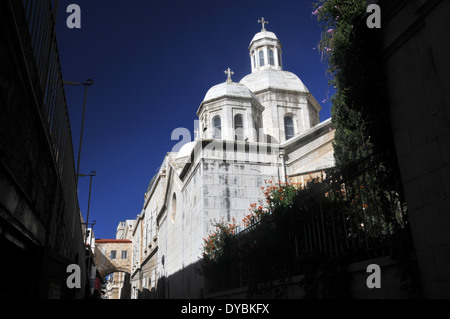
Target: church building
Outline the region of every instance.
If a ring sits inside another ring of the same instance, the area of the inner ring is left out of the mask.
[[[276,35],[265,28],[266,21],[261,18],[262,30],[255,34],[249,45],[249,61],[252,72],[236,83],[232,77],[233,73],[229,68],[225,72],[225,81],[211,87],[206,93],[197,110],[199,123],[195,140],[186,144],[177,152],[168,152],[163,159],[160,169],[152,179],[144,196],[144,204],[132,227],[132,257],[130,278],[132,298],[198,298],[207,297],[204,279],[198,271],[203,242],[213,229],[212,221],[241,221],[249,212],[250,204],[260,202],[263,198],[261,187],[265,186],[265,180],[284,181],[289,178],[297,182],[303,182],[334,165],[333,146],[334,131],[330,119],[319,122],[319,112],[321,107],[297,75],[283,69],[282,46]]]

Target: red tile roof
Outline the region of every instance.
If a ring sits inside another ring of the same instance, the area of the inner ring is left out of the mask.
[[[98,243],[132,243],[132,241],[127,239],[96,239],[95,242]]]

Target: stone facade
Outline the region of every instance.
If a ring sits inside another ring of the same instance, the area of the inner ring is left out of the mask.
[[[114,272],[119,271],[129,273],[131,267],[130,259],[132,242],[129,240],[107,239],[95,239],[95,264],[102,278]]]
[[[444,35],[450,35],[450,21],[448,17],[450,10],[450,3],[446,1],[380,1],[385,18],[381,29],[385,59],[385,68],[390,104],[390,115],[399,165],[409,211],[411,229],[423,284],[424,295],[429,298],[450,298],[450,233],[448,229],[450,222],[450,94],[449,86],[450,80],[450,62],[448,58],[448,43],[442,40]]]
[[[3,275],[0,299],[65,299],[90,297],[86,293],[89,283],[86,262],[86,248],[80,211],[78,204],[73,149],[66,100],[63,86],[55,35],[54,1],[39,1],[28,7],[22,2],[4,2],[0,3],[0,243],[3,255],[0,271]],[[81,289],[70,289],[67,285],[67,267],[75,263],[80,267]],[[50,91],[53,99],[43,99]],[[55,80],[50,81],[46,77],[49,73]],[[31,14],[32,9],[42,15]]]
[[[127,261],[122,260],[121,262],[122,264],[120,268],[109,268],[108,272],[107,291],[107,295],[108,299],[126,299],[130,298],[130,281],[131,263],[132,249],[131,240],[133,237],[133,230],[134,220],[127,220],[124,222],[120,222],[117,228],[116,233],[116,240],[128,240],[130,244],[127,249]],[[112,247],[108,250],[114,249],[117,251],[119,251],[118,249],[123,247]],[[120,251],[120,255],[116,256],[122,259],[122,250]],[[123,263],[126,263],[125,267],[124,267]],[[108,257],[108,254],[104,255]],[[115,271],[111,274],[109,273]],[[107,274],[104,272],[105,276]],[[126,270],[122,269],[126,268]]]
[[[129,298],[129,294],[123,292],[129,292],[129,281],[126,279],[129,278],[131,267],[131,261],[130,261],[132,242],[128,239],[95,239],[95,265],[101,277],[104,278],[109,275],[111,275],[108,280],[106,289],[108,299],[114,299]]]

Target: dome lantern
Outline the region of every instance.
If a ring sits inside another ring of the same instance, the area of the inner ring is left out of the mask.
[[[269,23],[263,17],[257,22],[262,24],[262,28],[260,32],[255,35],[252,40],[249,47],[252,73],[259,70],[272,69],[282,70],[281,49],[281,44],[280,42],[274,33],[266,30],[265,25]]]

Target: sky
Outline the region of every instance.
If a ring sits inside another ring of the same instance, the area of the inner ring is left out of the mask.
[[[118,222],[133,219],[141,213],[148,184],[159,168],[166,154],[181,141],[170,137],[176,128],[188,128],[194,138],[194,123],[199,106],[209,88],[226,80],[225,71],[229,66],[234,73],[231,80],[238,82],[251,71],[248,47],[253,36],[262,29],[258,21],[262,16],[269,22],[266,29],[275,33],[282,44],[283,69],[297,74],[322,107],[320,121],[330,118],[331,105],[328,99],[332,94],[326,73],[326,66],[316,48],[320,38],[321,28],[312,13],[312,0],[163,0],[159,1],[139,0],[60,0],[56,31],[62,74],[65,81],[84,82],[91,78],[95,84],[88,88],[80,167],[80,173],[97,172],[92,181],[89,222],[96,221],[94,232],[96,238],[115,238]],[[65,85],[65,89],[71,124],[75,161],[78,155],[84,94],[84,86]],[[80,177],[78,188],[80,208],[85,219],[88,205],[89,177]],[[71,13],[65,11],[70,4],[78,4],[81,10],[81,28],[68,28],[66,22]]]

